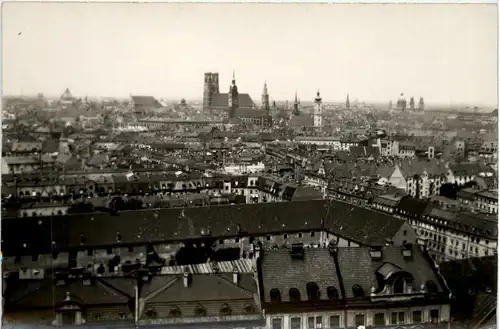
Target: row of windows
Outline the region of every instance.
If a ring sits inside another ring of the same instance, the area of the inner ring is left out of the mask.
[[[305,324],[301,317],[290,317],[289,329],[320,329],[325,327],[332,328],[341,328],[345,326],[341,321],[341,315],[331,315],[327,317],[319,316],[308,316]],[[418,324],[423,322],[423,312],[420,310],[411,311],[411,319],[406,319],[406,312],[391,312],[390,314],[382,313],[375,313],[373,317],[373,325],[378,326],[382,326],[390,324],[394,325],[403,324],[407,324],[408,321],[413,324]],[[353,319],[356,327],[361,326],[365,326],[367,323],[365,314],[355,314]],[[283,329],[283,318],[272,318],[272,329]],[[430,322],[435,323],[439,322],[439,309],[434,309],[430,311]]]
[[[227,304],[223,304],[219,311],[219,316],[230,316],[233,311],[231,307]],[[206,309],[201,305],[197,305],[194,311],[194,316],[199,317],[206,317],[207,313]],[[150,319],[155,319],[158,315],[156,309],[150,308],[145,311],[145,316]],[[179,317],[184,316],[178,307],[173,307],[169,312],[169,317]],[[249,303],[243,307],[243,312],[248,314],[256,312],[255,306]],[[186,315],[189,316],[191,315]]]

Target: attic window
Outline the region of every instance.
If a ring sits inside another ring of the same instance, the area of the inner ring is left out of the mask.
[[[310,282],[306,284],[306,288],[308,296],[308,299],[314,301],[319,300],[320,294],[319,288],[317,284],[314,282]]]
[[[220,315],[223,316],[230,316],[232,312],[231,308],[227,305],[229,304],[223,304],[220,310]]]
[[[255,306],[252,304],[249,303],[244,306],[244,312],[248,314],[255,313]]]
[[[196,306],[195,311],[195,316],[198,317],[205,317],[206,315],[206,310],[203,306],[199,304],[199,305]]]
[[[301,299],[300,293],[298,289],[296,288],[291,288],[289,291],[289,297],[291,302],[299,302]]]
[[[430,293],[436,293],[438,292],[438,288],[437,285],[432,281],[430,280],[425,282],[425,287],[427,288],[427,292]]]
[[[352,287],[353,297],[357,298],[361,298],[364,297],[364,291],[362,287],[360,285],[356,284]]]
[[[176,318],[181,316],[181,311],[176,307],[172,309],[171,309],[169,313],[170,318],[171,317],[175,317]]]
[[[274,288],[270,290],[270,296],[271,302],[281,302],[281,294],[279,289],[275,288]]]
[[[334,300],[339,298],[338,290],[334,287],[332,286],[328,286],[327,289],[327,295],[329,300]]]
[[[153,308],[152,310],[151,308],[147,310],[146,313],[145,312],[147,318],[152,319],[156,318],[157,314],[157,313]]]

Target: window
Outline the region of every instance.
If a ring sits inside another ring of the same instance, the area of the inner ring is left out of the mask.
[[[404,230],[403,233],[404,236],[408,235],[407,234],[407,230]]]
[[[313,282],[310,282],[306,284],[306,288],[308,296],[308,299],[314,301],[319,300],[319,288],[317,284]]]
[[[267,235],[269,236],[266,236],[266,240],[269,241],[271,240],[271,236]]]
[[[272,329],[282,329],[282,319],[280,318],[273,318],[272,321]]]
[[[383,313],[376,313],[374,316],[374,324],[377,325],[385,325],[385,314]]]
[[[123,320],[125,320],[127,316],[126,317],[126,313],[122,312],[121,312],[119,313],[118,314],[118,319]]]
[[[329,300],[339,299],[338,291],[335,287],[331,286],[328,286],[327,289],[327,295]]]
[[[302,233],[298,233],[298,238],[302,238]]]
[[[308,322],[307,329],[315,329],[315,318],[314,316],[310,316],[309,318],[308,316]]]
[[[274,288],[270,290],[270,296],[271,302],[281,302],[281,294],[279,290],[279,289]]]
[[[311,232],[311,237],[314,237],[315,236],[315,232]]]
[[[329,317],[329,322],[330,328],[340,328],[340,316],[338,315],[333,315]]]
[[[176,318],[181,316],[181,313],[179,309],[178,308],[174,308],[170,310],[169,315],[170,317],[174,317]]]
[[[413,311],[413,323],[421,323],[422,321],[422,311],[418,310],[417,311]]]
[[[398,324],[398,312],[392,312],[391,315],[391,324]]]
[[[223,316],[230,316],[232,312],[231,308],[227,305],[229,304],[223,304],[220,310],[220,315]]]
[[[356,327],[360,326],[364,326],[365,324],[365,315],[363,314],[356,314],[355,317],[355,325]]]
[[[148,309],[145,314],[146,314],[146,317],[150,319],[156,318],[156,311],[152,309]]]
[[[439,322],[439,309],[432,309],[430,312],[430,322],[434,324],[440,323]]]
[[[364,292],[361,286],[357,284],[356,284],[352,287],[353,297],[364,297]]]
[[[290,329],[301,329],[301,318],[299,317],[292,317],[290,320]]]
[[[402,278],[401,277],[397,277],[394,283],[393,289],[395,294],[400,294],[404,292],[404,282]]]
[[[285,233],[283,236],[284,239],[287,239],[288,237],[287,233],[286,235]]]
[[[195,316],[198,317],[204,317],[206,316],[206,312],[205,308],[201,305],[197,305],[196,309],[195,310]]]
[[[289,291],[289,297],[291,302],[299,302],[301,298],[299,290],[296,288],[291,288]]]

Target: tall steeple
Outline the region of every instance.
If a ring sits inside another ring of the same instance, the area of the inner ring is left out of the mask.
[[[229,109],[228,108],[229,116],[230,118],[234,117],[237,109],[239,106],[239,96],[238,89],[236,85],[235,74],[233,69],[233,75],[232,84],[230,85],[228,97]]]
[[[322,99],[320,95],[320,91],[318,89],[314,102],[314,109],[313,116],[314,126],[315,128],[319,128],[321,130],[323,125],[322,118]]]
[[[300,110],[299,107],[300,103],[297,96],[297,91],[295,94],[295,99],[294,103],[293,112],[292,114],[294,115],[298,115],[300,114]]]
[[[267,81],[266,83],[265,81],[262,95],[261,108],[261,109],[265,111],[269,114],[270,108],[269,100],[269,96],[267,88]]]
[[[346,109],[350,109],[350,103],[349,94],[347,94],[346,101]]]

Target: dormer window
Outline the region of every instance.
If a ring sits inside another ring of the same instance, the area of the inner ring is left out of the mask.
[[[338,290],[334,287],[332,286],[328,286],[327,289],[327,295],[329,300],[335,300],[339,298]]]
[[[154,309],[150,308],[145,312],[145,314],[147,318],[152,319],[156,318],[157,314],[157,313]]]
[[[320,294],[319,288],[317,284],[314,282],[310,282],[306,284],[306,288],[308,296],[308,299],[312,301],[316,301],[319,300]]]
[[[197,305],[196,309],[195,310],[195,316],[200,317],[205,317],[206,315],[206,309],[201,305]]]
[[[271,302],[281,302],[281,293],[279,289],[275,288],[274,288],[270,290],[270,298]]]
[[[300,302],[301,298],[299,290],[296,288],[291,288],[289,291],[289,297],[291,302]]]
[[[223,316],[230,316],[232,312],[231,308],[227,305],[229,304],[223,304],[220,310],[220,315]]]
[[[175,307],[176,308],[171,309],[169,313],[169,316],[172,317],[176,318],[181,316],[181,310],[180,312],[179,308]]]
[[[364,297],[364,291],[362,287],[360,285],[356,284],[352,287],[352,289],[353,297],[357,298],[361,298]]]

